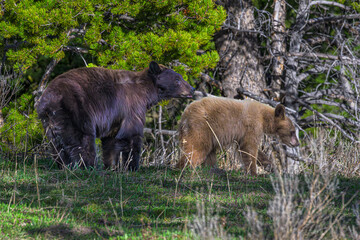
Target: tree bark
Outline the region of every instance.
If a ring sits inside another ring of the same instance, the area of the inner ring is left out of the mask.
[[[220,78],[222,83],[223,95],[230,98],[237,98],[241,97],[237,93],[236,89],[240,87],[261,96],[265,86],[264,69],[259,60],[257,33],[252,31],[255,28],[254,23],[255,21],[253,9],[251,5],[251,0],[238,1],[234,0],[224,0],[220,4],[224,6],[228,13],[228,17],[221,31],[216,34],[215,39],[216,47],[220,56],[220,60],[218,65]]]

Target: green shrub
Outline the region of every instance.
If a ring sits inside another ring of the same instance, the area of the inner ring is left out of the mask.
[[[25,152],[30,150],[39,144],[43,140],[42,133],[42,128],[39,120],[38,120],[36,111],[34,109],[34,98],[30,93],[25,93],[15,100],[2,110],[5,121],[3,126],[0,129],[0,146],[3,152],[15,151],[16,152]]]

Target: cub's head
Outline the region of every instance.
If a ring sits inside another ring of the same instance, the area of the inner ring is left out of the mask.
[[[291,147],[294,147],[299,146],[299,141],[296,135],[295,127],[294,126],[292,122],[289,118],[285,116],[285,108],[282,104],[278,104],[275,109],[275,119],[274,117],[275,123],[275,133],[280,139],[283,143]]]
[[[156,63],[157,62],[151,61],[149,68],[148,73],[153,80],[154,80],[155,84],[158,89],[159,99],[179,98],[192,98],[195,89],[183,79],[181,75],[170,69]]]

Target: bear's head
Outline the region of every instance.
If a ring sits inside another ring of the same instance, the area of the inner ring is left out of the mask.
[[[280,139],[283,143],[291,147],[295,147],[299,146],[299,141],[296,135],[295,127],[294,126],[292,122],[285,114],[285,108],[282,104],[278,104],[275,109],[275,119],[274,117],[275,123],[275,133]]]
[[[192,98],[195,89],[188,83],[184,80],[180,74],[162,65],[157,64],[156,62],[152,61],[149,66],[148,75],[154,80],[155,84],[158,89],[158,94],[160,99],[179,98]]]

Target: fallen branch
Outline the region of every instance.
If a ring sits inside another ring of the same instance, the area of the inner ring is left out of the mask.
[[[306,163],[308,164],[313,162],[314,161],[310,158],[306,158],[306,159],[302,157],[297,154],[295,154],[286,150],[282,152],[287,156],[285,157],[288,157],[295,161],[300,162]],[[275,144],[271,144],[271,146],[275,151],[279,153],[283,151]]]
[[[166,130],[164,129],[160,130],[158,129],[144,128],[144,133],[151,134],[155,135],[160,134],[166,135],[173,136],[177,135],[177,131],[173,130]]]

